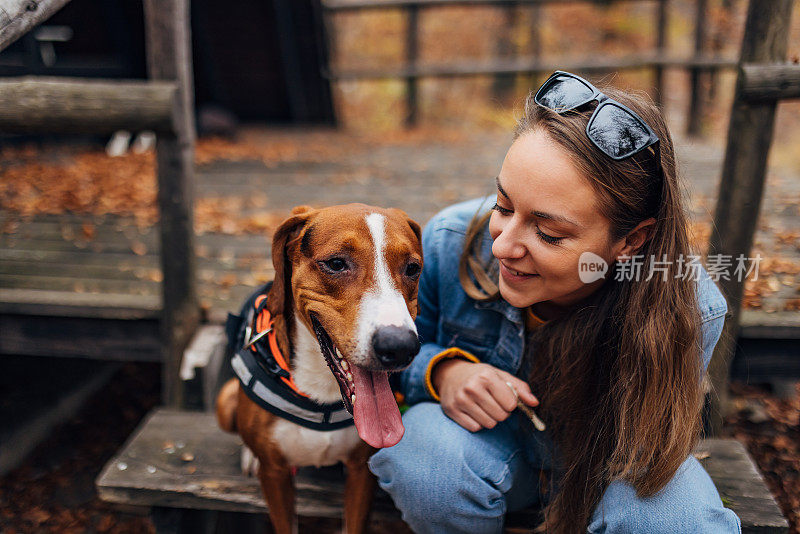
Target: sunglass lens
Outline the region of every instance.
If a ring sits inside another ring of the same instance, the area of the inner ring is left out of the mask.
[[[594,90],[586,85],[578,79],[567,76],[560,75],[553,78],[544,86],[540,90],[536,96],[536,103],[554,110],[558,112],[575,108],[591,100],[594,94]]]
[[[587,132],[590,139],[594,141],[600,149],[613,158],[624,158],[644,148],[650,139],[650,134],[640,121],[627,111],[613,104],[606,104],[596,112]]]

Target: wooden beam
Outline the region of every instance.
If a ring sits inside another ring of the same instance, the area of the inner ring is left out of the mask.
[[[3,0],[0,4],[0,52],[6,48],[33,28],[49,18],[64,6],[70,0]]]
[[[769,150],[772,141],[776,101],[756,103],[746,101],[742,98],[743,78],[739,75],[730,119],[726,151],[708,254],[709,258],[717,254],[729,257],[735,262],[739,255],[749,257],[759,214]],[[786,60],[793,0],[776,0],[765,2],[750,0],[740,58],[742,64],[753,63],[773,63]],[[728,405],[728,377],[738,335],[744,281],[733,275],[726,280],[722,276],[719,285],[728,302],[730,318],[726,321],[722,335],[716,347],[709,370],[715,396],[712,402],[710,421],[711,432],[719,435]]]
[[[732,68],[737,67],[737,60],[714,57],[702,57],[684,58],[651,54],[641,54],[617,58],[573,59],[565,58],[561,60],[542,60],[534,56],[486,61],[461,60],[438,64],[408,65],[397,68],[377,69],[364,69],[334,70],[327,75],[334,80],[413,78],[426,77],[452,77],[523,73],[538,73],[551,72],[557,69],[579,72],[603,72],[612,70],[653,68],[657,66],[668,67],[701,67],[707,69]]]
[[[745,100],[752,102],[800,98],[800,65],[792,63],[778,63],[774,64],[745,64],[740,67],[741,91],[741,97]]]
[[[172,116],[177,85],[168,82],[120,81],[99,81],[79,79],[32,77],[0,79],[0,131],[7,133],[77,133],[110,134],[117,130],[153,130],[161,133],[173,130]]]
[[[179,88],[175,104],[175,134],[157,137],[158,198],[160,217],[161,265],[164,279],[162,286],[163,298],[162,333],[164,372],[162,379],[163,389],[163,401],[170,406],[181,406],[183,398],[182,385],[179,374],[181,357],[200,320],[200,311],[196,292],[193,220],[195,127],[194,123],[192,69],[189,6],[188,0],[144,0],[147,60],[149,76],[153,79],[174,81]]]
[[[528,4],[553,4],[586,3],[588,0],[322,0],[323,9],[339,11],[390,8],[402,8],[414,6],[421,7],[438,7],[472,5],[483,5],[494,6]],[[631,1],[661,1],[659,0],[627,0]]]
[[[74,314],[49,315],[45,307],[37,314],[17,314],[0,312],[0,330],[4,331],[0,339],[0,355],[21,355],[84,358],[113,361],[157,362],[162,360],[159,349],[159,322],[157,318],[145,319],[113,319],[82,317],[77,315],[81,310],[75,310]]]

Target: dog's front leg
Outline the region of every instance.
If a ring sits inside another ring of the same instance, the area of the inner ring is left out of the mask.
[[[355,451],[345,463],[347,470],[344,498],[344,531],[348,534],[361,534],[367,532],[367,524],[376,486],[378,481],[369,470],[367,464],[367,460],[375,450],[365,444]]]
[[[262,461],[259,467],[259,478],[275,534],[297,534],[297,517],[295,513],[295,491],[292,471],[286,460],[270,458],[268,462]]]

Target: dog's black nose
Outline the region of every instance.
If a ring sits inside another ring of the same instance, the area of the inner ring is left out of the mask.
[[[410,363],[413,358],[418,352],[420,348],[420,342],[416,333],[412,330],[406,327],[392,326],[384,326],[378,328],[374,333],[372,339],[373,348],[378,359],[384,366],[391,369],[403,367]]]

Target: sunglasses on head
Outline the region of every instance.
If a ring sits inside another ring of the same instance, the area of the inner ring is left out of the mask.
[[[591,116],[586,128],[586,134],[595,146],[614,160],[621,160],[631,156],[657,143],[659,139],[652,129],[634,112],[622,104],[604,94],[589,82],[579,76],[563,71],[555,71],[538,90],[534,97],[534,102],[561,114],[578,108],[596,100],[598,104]]]

